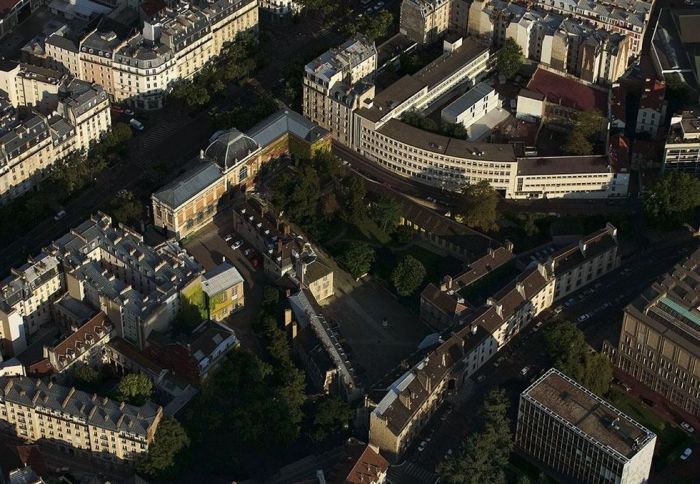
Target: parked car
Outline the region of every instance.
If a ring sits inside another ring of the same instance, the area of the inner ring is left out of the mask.
[[[684,421],[682,422],[681,422],[680,426],[689,433],[694,433],[694,428],[688,423]]]
[[[135,118],[131,118],[129,122],[130,126],[133,128],[138,131],[143,131],[144,129],[144,127],[142,123],[136,119]]]
[[[575,304],[576,301],[574,297],[570,298],[566,301],[565,300],[564,306],[566,307],[570,307]]]
[[[686,448],[683,452],[680,457],[680,459],[684,461],[688,459],[692,454],[693,452],[691,448]]]
[[[563,310],[563,306],[559,305],[554,309],[554,313],[556,314],[560,314]]]
[[[133,110],[126,108],[128,109],[124,109],[124,114],[128,116],[134,116],[135,112]]]
[[[116,105],[111,105],[111,107],[112,111],[113,111],[120,114],[125,112],[124,108],[120,106]]]
[[[482,383],[486,378],[486,376],[482,374],[483,375],[479,375],[476,379],[477,384],[478,383]]]
[[[580,323],[585,321],[590,318],[590,314],[588,313],[584,313],[577,318],[577,322],[579,322]]]
[[[640,397],[640,400],[647,405],[651,407],[653,407],[655,404],[656,403],[652,400],[648,398],[644,397]]]
[[[58,221],[62,219],[66,216],[66,211],[62,209],[63,210],[58,211],[54,217],[54,221]]]
[[[233,240],[233,236],[232,234],[229,234],[225,235],[224,239],[227,244],[229,243]]]
[[[543,322],[541,321],[540,321],[535,324],[533,331],[536,332],[543,326]]]
[[[522,376],[526,376],[530,370],[531,369],[527,366],[526,366],[522,368],[520,372]]]
[[[240,248],[242,246],[243,242],[241,240],[237,240],[231,244],[231,249],[236,250]]]

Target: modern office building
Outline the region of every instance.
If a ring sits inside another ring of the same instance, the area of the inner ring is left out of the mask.
[[[688,110],[675,115],[672,117],[669,131],[664,148],[663,163],[663,171],[680,171],[696,175],[700,175],[700,110]]]
[[[487,114],[500,106],[499,96],[490,85],[483,83],[479,83],[447,106],[441,110],[441,119],[446,122],[454,124],[460,124],[466,128],[468,128],[474,124]]]
[[[625,308],[618,341],[606,343],[605,349],[617,368],[664,397],[672,404],[695,416],[700,416],[700,335],[700,258],[700,250],[696,250],[650,287]]]
[[[517,450],[532,460],[558,481],[569,482],[596,483],[643,484],[648,482],[656,440],[656,435],[608,403],[556,369],[550,369],[520,395],[515,443]]]
[[[0,424],[20,437],[31,442],[46,441],[67,453],[80,455],[91,459],[98,465],[109,465],[115,463],[133,464],[138,457],[146,453],[155,436],[156,430],[163,415],[163,408],[150,402],[138,407],[52,383],[25,377],[0,377]]]

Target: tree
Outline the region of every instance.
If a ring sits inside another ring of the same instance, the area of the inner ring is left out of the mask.
[[[683,108],[691,104],[692,100],[691,91],[689,87],[682,79],[679,74],[676,73],[665,76],[666,88],[666,98],[668,101],[668,112],[674,114],[678,112]]]
[[[449,483],[460,484],[478,484],[483,483],[504,484],[506,480],[504,469],[506,468],[513,445],[509,422],[507,417],[508,401],[503,390],[498,389],[490,391],[481,407],[481,415],[483,419],[483,427],[481,431],[470,435],[465,444],[464,448],[454,457],[443,462],[438,468],[441,479]]]
[[[375,252],[373,248],[366,244],[357,242],[353,242],[339,258],[340,263],[347,269],[354,278],[358,278],[368,273],[370,270],[375,260]]]
[[[153,394],[153,386],[151,380],[143,374],[139,373],[131,373],[124,376],[120,381],[117,388],[118,399],[136,405],[143,405]]]
[[[563,149],[565,153],[578,156],[588,155],[592,154],[594,149],[592,144],[588,140],[580,131],[573,129],[568,135]]]
[[[391,280],[398,294],[402,296],[408,296],[414,293],[419,287],[423,281],[426,275],[426,270],[422,263],[410,254],[401,258],[391,273]]]
[[[131,191],[121,190],[117,194],[110,202],[110,206],[112,214],[117,222],[125,224],[132,224],[141,220],[143,216],[143,206],[140,201],[139,202]]]
[[[545,334],[545,347],[553,362],[554,366],[595,393],[601,395],[607,392],[613,377],[611,363],[605,355],[589,351],[583,332],[570,322],[562,321],[549,328]]]
[[[337,436],[347,432],[350,427],[350,421],[353,415],[352,409],[344,402],[335,396],[331,396],[319,400],[314,412],[313,425],[309,436],[315,441],[320,442],[326,439],[330,435]]]
[[[382,10],[378,15],[367,15],[362,17],[355,23],[351,23],[347,24],[348,33],[352,35],[359,33],[364,35],[371,42],[388,36],[394,20],[393,16],[388,10]]]
[[[530,213],[525,213],[525,222],[523,228],[527,237],[531,237],[539,233],[539,228],[536,223],[536,218],[534,214]]]
[[[102,374],[91,366],[85,364],[81,364],[74,369],[73,374],[74,384],[84,390],[94,390],[102,380]]]
[[[402,205],[396,198],[382,194],[373,206],[373,217],[376,223],[386,232],[392,232],[398,226],[402,213]]]
[[[456,216],[459,221],[470,227],[486,230],[493,230],[497,228],[498,210],[499,197],[495,190],[492,188],[487,180],[482,180],[477,183],[468,185],[464,190],[459,204],[456,211]]]
[[[602,115],[600,111],[594,109],[590,111],[577,111],[574,122],[576,131],[580,132],[584,137],[590,137],[599,133],[600,133],[604,126],[605,119]]]
[[[364,222],[367,216],[366,193],[366,186],[363,178],[355,175],[350,175],[345,182],[345,210],[347,215],[347,219],[350,223],[357,224]]]
[[[663,175],[652,187],[645,199],[645,212],[652,221],[660,225],[671,226],[684,221],[691,216],[694,209],[700,206],[700,179],[683,172],[670,171]]]
[[[517,73],[524,60],[522,49],[512,37],[508,37],[503,46],[499,51],[497,55],[497,68],[499,72],[509,79],[513,78]]]
[[[175,472],[177,465],[176,457],[180,454],[182,450],[189,446],[190,441],[188,436],[181,424],[173,417],[168,416],[163,418],[157,428],[154,440],[150,445],[146,454],[143,458],[137,461],[137,471],[153,478],[161,478],[174,477]]]

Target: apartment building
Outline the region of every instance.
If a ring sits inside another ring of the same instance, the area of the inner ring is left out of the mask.
[[[70,296],[104,312],[115,327],[116,334],[139,348],[143,348],[150,333],[154,330],[164,330],[169,326],[180,308],[180,293],[193,284],[199,284],[200,266],[175,241],[168,241],[156,247],[147,246],[141,235],[123,226],[113,227],[111,218],[103,214],[96,214],[45,248],[46,253],[60,260],[66,291]]]
[[[44,355],[48,360],[53,370],[58,373],[64,372],[76,364],[80,365],[97,366],[102,363],[102,351],[105,345],[109,342],[111,333],[114,328],[112,324],[104,313],[100,311],[93,317],[55,345],[44,347]]]
[[[441,119],[446,122],[454,124],[460,124],[467,129],[487,114],[500,106],[499,96],[491,86],[482,82],[478,84],[441,110]]]
[[[586,483],[614,482],[622,484],[642,484],[648,482],[656,440],[656,435],[608,403],[553,367],[523,392],[520,397],[515,441],[517,450],[535,462],[556,479]]]
[[[375,45],[362,36],[358,36],[343,43],[339,48],[329,50],[305,66],[305,72],[303,82],[303,114],[313,122],[330,132],[333,137],[348,146],[352,145],[353,133],[352,112],[374,95],[374,88],[370,81],[377,67],[377,51]]]
[[[146,453],[155,436],[156,430],[163,416],[163,408],[150,402],[138,407],[48,382],[25,377],[0,377],[0,423],[21,438],[33,442],[44,440],[70,454],[77,454],[92,459],[96,465],[133,464],[138,457]]]
[[[304,6],[293,0],[260,0],[260,10],[276,17],[286,17],[291,15],[298,14]]]
[[[39,66],[9,61],[3,61],[0,65],[0,95],[4,95],[14,107],[25,106],[30,106],[45,114],[49,114],[56,109],[58,102],[58,94],[60,86],[66,81],[66,75],[59,71]]]
[[[606,227],[579,240],[579,242],[552,254],[546,262],[547,269],[555,276],[555,284],[554,301],[558,301],[619,267],[621,262],[617,233],[617,228],[607,222]]]
[[[642,43],[650,18],[653,2],[627,0],[622,2],[614,2],[606,0],[600,0],[584,3],[573,0],[535,0],[534,5],[539,8],[556,13],[563,16],[568,16],[610,32],[622,34],[630,38],[630,53],[635,57],[640,55],[642,48]]]
[[[208,318],[214,321],[222,321],[234,312],[243,307],[245,303],[244,292],[244,283],[243,278],[236,268],[225,261],[220,264],[206,271],[202,275],[202,289],[205,295],[209,314]]]
[[[583,19],[571,18],[544,10],[540,8],[526,9],[522,5],[500,0],[474,1],[470,6],[468,31],[471,35],[486,39],[496,47],[501,47],[507,38],[512,38],[521,48],[525,57],[553,68],[576,76],[593,83],[609,84],[615,81],[625,72],[629,59],[632,54],[630,38],[624,34],[595,27]]]
[[[604,348],[617,368],[665,398],[672,404],[695,416],[700,416],[700,333],[698,329],[700,318],[698,307],[700,303],[700,276],[698,272],[700,265],[700,250],[696,250],[641,294],[625,308],[618,342],[606,343]]]
[[[0,283],[0,336],[2,340],[2,354],[7,355],[18,355],[26,349],[27,343],[27,337],[36,334],[42,326],[51,320],[51,302],[57,298],[65,289],[65,282],[59,261],[56,257],[42,252],[36,258],[30,258],[27,263],[16,269],[11,269],[11,274]]]
[[[648,134],[652,138],[656,138],[660,128],[665,124],[666,119],[666,107],[665,96],[666,86],[665,82],[652,78],[646,78],[643,88],[638,111],[635,130],[635,134]]]
[[[388,459],[397,462],[443,401],[448,392],[454,391],[464,380],[472,375],[506,344],[540,312],[552,304],[554,283],[543,265],[536,264],[527,269],[502,289],[487,299],[486,303],[473,311],[451,332],[407,371],[402,370],[400,376],[381,390],[381,397],[370,415],[370,443],[377,446]]]
[[[56,111],[47,117],[33,110],[23,118],[17,117],[0,132],[0,203],[5,203],[9,200],[25,193],[34,187],[49,174],[51,167],[73,154],[85,151],[111,128],[111,118],[109,110],[109,100],[101,87],[73,80],[59,90]]]
[[[400,22],[399,31],[410,39],[420,44],[425,44],[434,42],[446,33],[450,27],[451,9],[452,0],[403,0],[400,9]]]
[[[188,79],[198,72],[213,58],[221,53],[225,44],[234,40],[238,33],[258,29],[258,2],[251,0],[217,0],[200,6],[182,2],[165,9],[153,17],[145,21],[141,32],[127,37],[121,37],[106,27],[93,30],[76,42],[70,39],[62,32],[52,34],[46,41],[46,55],[54,66],[59,66],[76,77],[102,85],[113,101],[128,104],[140,109],[158,109],[162,107],[171,84],[182,79]]]
[[[687,110],[672,116],[669,132],[665,144],[663,158],[663,171],[671,171],[675,170],[697,175],[700,175],[700,110]]]
[[[284,327],[292,343],[294,355],[304,369],[313,391],[325,395],[335,395],[340,391],[338,369],[311,326],[307,326],[300,331],[300,324],[294,319],[292,309],[287,307],[284,314]]]

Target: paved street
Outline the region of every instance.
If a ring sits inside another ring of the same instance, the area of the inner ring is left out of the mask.
[[[477,424],[476,410],[489,389],[496,387],[504,388],[512,401],[510,412],[514,427],[519,393],[526,388],[534,377],[549,367],[549,361],[544,351],[543,330],[536,331],[533,324],[521,334],[515,338],[473,378],[483,374],[486,378],[481,384],[469,383],[463,392],[437,412],[406,456],[406,460],[431,471],[443,460],[450,449],[455,453]],[[575,321],[583,314],[592,314],[587,320],[579,325],[592,347],[599,351],[604,339],[614,338],[619,332],[623,308],[645,288],[698,245],[697,239],[685,239],[661,246],[652,246],[648,251],[635,253],[624,260],[621,268],[599,279],[591,285],[563,300],[559,304],[571,298],[576,301],[557,316],[550,310],[538,318],[548,324],[557,319]],[[418,451],[417,444],[431,438],[422,452]],[[530,368],[524,378],[520,371],[526,366]]]

